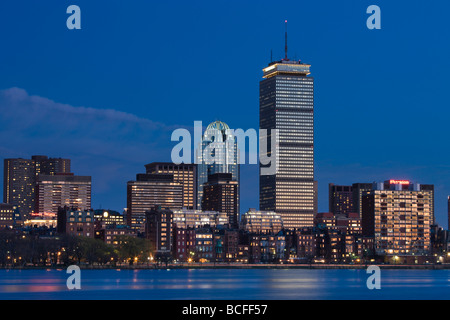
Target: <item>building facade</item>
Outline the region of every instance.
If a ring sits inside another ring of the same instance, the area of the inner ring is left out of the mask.
[[[36,177],[41,174],[50,175],[61,173],[70,173],[70,159],[54,158],[49,158],[46,156],[36,155],[28,159],[16,158],[4,159],[4,167],[3,202],[14,205],[18,210],[23,219],[27,219],[29,215],[35,211],[35,203],[36,197],[35,193],[36,181]]]
[[[177,224],[173,223],[173,256],[175,260],[186,262],[192,262],[195,256],[195,232],[196,228],[179,228]]]
[[[169,174],[173,175],[173,181],[182,185],[183,189],[183,207],[187,209],[197,209],[197,164],[177,164],[165,162],[156,162],[145,165],[147,175],[148,174]]]
[[[116,248],[120,246],[121,242],[128,237],[136,237],[136,233],[129,227],[125,225],[114,225],[96,222],[95,231],[95,238],[104,241],[106,244],[111,245]]]
[[[113,210],[109,210],[97,209],[98,210],[94,210],[94,215],[95,221],[96,221],[107,226],[122,226],[127,225],[126,221],[126,217],[125,215]]]
[[[272,211],[262,211],[251,208],[241,216],[240,223],[240,227],[241,229],[251,233],[277,233],[283,229],[283,221],[280,214],[278,214]]]
[[[229,219],[226,212],[210,211],[194,210],[184,209],[173,210],[173,224],[177,226],[177,228],[187,229],[190,228],[197,228],[202,227],[207,225],[210,226],[215,227],[219,225],[225,225],[229,223]]]
[[[35,162],[35,167],[36,175],[42,174],[49,175],[54,175],[60,173],[71,173],[71,159],[55,158],[48,158],[48,156],[42,155],[35,155],[30,158]]]
[[[172,220],[173,214],[171,210],[157,205],[150,210],[146,211],[145,234],[147,239],[149,239],[152,248],[155,255],[166,255],[171,254],[172,250],[172,241],[173,229]]]
[[[11,228],[13,227],[14,223],[14,219],[15,207],[11,204],[0,203],[0,229]]]
[[[363,196],[362,204],[363,210],[361,220],[363,236],[374,237],[374,248],[378,254],[391,255],[395,255],[426,254],[430,249],[430,230],[433,220],[433,215],[431,211],[432,193],[428,190],[422,190],[419,184],[413,184],[408,181],[403,181],[391,180],[384,183],[376,183],[369,195]]]
[[[95,229],[94,214],[93,210],[78,210],[75,208],[63,207],[59,207],[57,214],[57,232],[61,234],[66,234],[74,236],[81,236],[95,238]]]
[[[226,173],[231,174],[232,180],[237,181],[238,186],[237,201],[238,212],[239,210],[239,183],[240,179],[239,158],[239,152],[237,144],[237,140],[227,124],[221,121],[215,121],[208,125],[203,135],[201,143],[196,149],[197,177],[197,208],[202,208],[204,184],[208,182],[208,176],[219,173]]]
[[[42,214],[56,214],[58,212],[58,208],[66,206],[75,208],[79,210],[87,210],[91,209],[91,176],[77,176],[65,173],[66,174],[61,174],[49,175],[39,174],[36,179],[36,194],[35,208],[34,212]]]
[[[208,227],[202,227],[204,228],[199,228],[195,230],[195,252],[194,261],[199,262],[214,262],[216,257],[214,239],[214,228]]]
[[[202,210],[207,211],[213,211],[224,212],[227,214],[229,222],[228,223],[230,227],[237,228],[239,219],[238,202],[238,182],[232,179],[232,173],[216,173],[208,176],[208,181],[203,186]]]
[[[355,183],[353,184],[352,185],[352,190],[353,196],[352,194],[353,204],[353,210],[361,216],[362,212],[362,197],[365,195],[369,195],[373,188],[373,183]]]
[[[316,210],[315,205],[314,158],[314,79],[310,76],[310,65],[297,61],[292,61],[286,58],[280,61],[270,63],[263,71],[263,79],[260,83],[260,128],[267,130],[267,153],[261,156],[274,156],[277,161],[277,170],[275,174],[268,175],[262,174],[263,164],[260,165],[260,210],[267,211],[274,211],[281,214],[285,227],[290,228],[298,228],[313,225],[314,214]],[[273,130],[278,130],[276,146],[272,146]]]
[[[174,181],[172,174],[138,174],[136,177],[136,181],[129,181],[127,184],[127,208],[126,212],[127,218],[127,223],[134,231],[144,232],[145,226],[145,212],[152,209],[155,205],[159,205],[163,208],[176,209],[181,209],[183,206],[183,186],[179,183]]]
[[[335,215],[342,214],[346,214],[350,213],[355,212],[353,206],[353,193],[352,186],[335,185],[331,183],[329,185],[329,211]]]
[[[36,177],[35,164],[33,160],[25,159],[4,159],[4,185],[3,190],[4,194],[3,198],[3,202],[13,205],[17,207],[24,219],[28,218],[28,215],[34,211],[35,191],[35,179]]]

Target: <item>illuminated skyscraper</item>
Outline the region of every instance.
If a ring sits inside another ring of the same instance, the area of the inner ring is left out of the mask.
[[[310,76],[310,65],[297,61],[292,61],[287,58],[287,48],[286,55],[281,61],[271,62],[263,71],[263,79],[260,83],[260,129],[268,129],[267,150],[269,155],[271,148],[275,151],[277,147],[271,146],[271,129],[278,129],[278,169],[276,174],[270,175],[262,175],[260,170],[260,210],[273,211],[281,215],[285,228],[299,228],[313,225],[315,206],[314,157],[314,79]]]
[[[209,124],[203,135],[201,145],[197,146],[196,154],[197,172],[197,208],[201,208],[202,204],[204,184],[208,182],[208,176],[219,173],[230,173],[232,180],[237,181],[237,212],[239,212],[239,177],[240,179],[237,141],[234,135],[230,131],[230,127],[225,123],[220,121],[216,121]]]

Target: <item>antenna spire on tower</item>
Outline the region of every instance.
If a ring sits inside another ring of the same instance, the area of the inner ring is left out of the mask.
[[[287,51],[288,53],[287,37],[287,20],[285,20],[285,60],[288,60]]]

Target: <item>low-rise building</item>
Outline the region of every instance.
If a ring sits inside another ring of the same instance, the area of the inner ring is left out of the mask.
[[[283,221],[280,214],[272,211],[261,211],[251,208],[241,216],[240,228],[248,232],[253,233],[276,233],[283,229]]]
[[[226,212],[210,211],[195,210],[183,208],[184,209],[173,210],[173,224],[177,226],[177,228],[181,228],[185,229],[190,228],[195,228],[207,226],[215,227],[221,225],[226,225],[230,222],[228,216]]]
[[[180,228],[176,225],[174,225],[173,232],[173,259],[184,262],[190,262],[194,260],[195,254],[195,247],[196,249],[195,242],[196,244],[195,234],[196,228]]]
[[[200,262],[213,262],[215,258],[215,249],[213,233],[213,229],[209,227],[202,227],[204,228],[199,228],[195,230],[195,261]]]
[[[126,217],[125,215],[113,210],[96,209],[95,211],[94,209],[94,217],[95,221],[100,221],[98,222],[103,223],[106,225],[124,226],[127,224],[126,221]]]
[[[149,211],[146,211],[145,230],[145,234],[146,238],[150,240],[151,247],[155,254],[155,256],[160,255],[167,255],[172,253],[172,235],[173,231],[172,224],[172,219],[173,213],[170,209],[166,208],[164,209],[160,206],[157,205]],[[135,230],[132,226],[130,227]]]
[[[116,247],[120,246],[120,237],[136,237],[137,233],[128,226],[126,225],[120,225],[108,224],[104,222],[99,222],[98,219],[95,223],[95,238],[103,241],[107,244]]]
[[[11,204],[0,203],[0,229],[11,228],[13,227],[14,223],[14,217],[15,207]]]
[[[94,214],[93,210],[78,210],[74,208],[63,207],[59,207],[57,215],[57,232],[61,234],[67,234],[77,236],[82,236],[94,238]]]

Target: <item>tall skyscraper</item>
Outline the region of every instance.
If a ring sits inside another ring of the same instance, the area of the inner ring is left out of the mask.
[[[66,206],[78,210],[91,210],[91,176],[76,176],[71,173],[58,173],[60,174],[50,175],[39,174],[36,179],[36,185],[35,196],[36,194],[35,208],[34,212],[42,214],[57,214],[58,208]]]
[[[260,210],[267,211],[274,211],[280,214],[286,228],[299,228],[313,225],[315,207],[314,176],[314,79],[310,76],[310,66],[311,65],[287,59],[287,48],[285,58],[280,61],[272,62],[263,70],[263,79],[260,83],[260,129],[267,129],[268,139],[267,156],[270,156],[270,150],[276,148],[271,143],[271,129],[278,129],[278,169],[276,174],[270,175],[260,175]]]
[[[180,183],[183,187],[183,207],[187,209],[197,209],[197,164],[176,164],[168,162],[156,162],[145,165],[147,174],[173,174],[173,181]]]
[[[240,178],[239,161],[239,154],[237,146],[237,141],[234,135],[229,131],[230,127],[225,123],[221,121],[215,121],[208,125],[203,135],[201,145],[197,146],[196,152],[197,174],[197,208],[202,208],[203,191],[204,185],[208,180],[208,176],[218,173],[230,173],[233,180],[238,183],[237,202],[237,207],[238,213],[240,208],[239,203],[239,182]]]
[[[145,231],[145,212],[154,208],[154,206],[158,205],[165,209],[181,209],[183,206],[183,186],[179,183],[174,181],[173,174],[137,174],[136,181],[129,181],[127,184],[127,225],[130,226],[133,230],[143,232]]]

